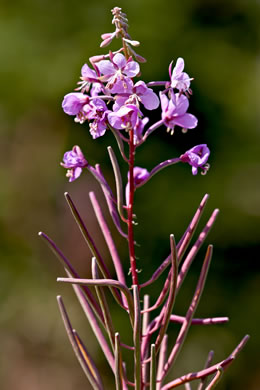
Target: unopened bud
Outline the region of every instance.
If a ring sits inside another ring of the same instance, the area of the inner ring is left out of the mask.
[[[140,42],[136,40],[132,40],[125,38],[123,38],[123,40],[131,45],[136,47],[140,45]]]
[[[101,35],[102,40],[104,40],[109,38],[114,34],[110,33],[105,33]]]
[[[103,40],[100,45],[101,48],[108,46],[112,41],[113,39],[113,37],[109,37],[109,38]]]
[[[93,56],[89,58],[89,60],[92,64],[100,61],[104,59],[105,58],[104,55],[95,55],[97,56]]]
[[[145,63],[147,60],[143,57],[136,53],[135,56],[136,60],[141,63]]]

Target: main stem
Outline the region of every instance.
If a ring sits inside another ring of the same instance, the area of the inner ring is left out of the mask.
[[[134,191],[134,171],[133,173],[134,168],[135,146],[133,140],[133,129],[130,129],[129,132],[129,193],[128,216],[128,241],[129,251],[130,263],[132,279],[132,284],[137,285],[139,290],[138,276],[137,273],[135,254],[134,238],[133,225],[133,213]]]

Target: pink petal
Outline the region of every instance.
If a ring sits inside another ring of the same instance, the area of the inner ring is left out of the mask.
[[[188,113],[185,114],[174,118],[170,121],[170,125],[172,126],[177,125],[183,128],[187,129],[191,129],[196,127],[198,122],[197,118],[193,115]]]
[[[108,60],[101,60],[101,61],[96,64],[96,65],[100,72],[104,75],[113,75],[116,71],[116,70],[113,64]]]
[[[115,128],[120,130],[124,128],[122,125],[122,121],[120,117],[115,113],[111,113],[109,114],[108,115],[108,120],[111,126]]]
[[[118,78],[116,82],[110,90],[111,93],[119,94],[124,93],[128,93],[130,94],[132,92],[133,84],[132,80],[127,78],[124,78],[124,80],[122,80]]]
[[[124,56],[124,55],[120,54],[122,53],[118,53],[113,57],[113,61],[118,67],[120,69],[124,68],[126,64],[126,60]]]
[[[140,71],[140,67],[138,63],[134,61],[129,61],[124,68],[123,73],[127,75],[129,77],[135,77]]]
[[[187,97],[185,95],[181,94],[182,95],[176,94],[176,105],[178,113],[178,115],[182,115],[185,114],[189,106],[189,102]]]
[[[160,93],[161,106],[162,108],[163,113],[165,113],[168,107],[169,103],[169,101],[166,95],[162,93]]]
[[[145,94],[148,88],[147,88],[146,84],[142,81],[141,80],[139,81],[134,85],[134,89],[136,94],[141,95]]]
[[[77,167],[74,169],[74,173],[73,177],[70,177],[69,181],[73,181],[77,179],[81,174],[82,173],[82,169],[81,167]]]
[[[172,74],[172,78],[176,77],[177,76],[183,71],[184,67],[184,62],[183,58],[178,58],[176,62],[176,64],[173,70]]]
[[[118,95],[120,96],[116,96],[116,100],[113,106],[113,110],[114,112],[119,110],[121,106],[122,106],[126,103],[125,102],[128,98],[128,96],[122,96]]]
[[[146,109],[150,110],[154,110],[154,109],[158,108],[159,104],[159,99],[157,95],[149,88],[150,89],[147,89],[146,93],[141,96],[141,101]]]
[[[90,79],[96,80],[97,79],[97,75],[95,71],[92,69],[86,64],[84,64],[81,70],[81,74],[83,78],[84,77]]]
[[[89,98],[88,96],[78,92],[73,92],[75,93],[70,93],[66,95],[65,96],[62,103],[62,107],[65,113],[69,115],[77,115],[86,103]]]

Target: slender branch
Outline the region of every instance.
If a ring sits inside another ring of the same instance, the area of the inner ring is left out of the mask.
[[[147,85],[148,87],[159,86],[166,86],[164,85],[168,82],[164,81],[150,81],[152,82],[148,82]]]
[[[118,214],[116,206],[116,201],[113,196],[113,194],[109,192],[106,186],[101,185],[101,187],[107,203],[108,209],[114,224],[121,236],[122,236],[127,239],[128,238],[127,234],[123,231],[121,227],[119,214]],[[104,177],[99,164],[96,164],[95,167],[97,172],[103,177]]]
[[[114,358],[109,347],[105,338],[100,328],[96,318],[87,299],[83,293],[81,287],[81,286],[75,284],[75,282],[72,286],[78,299],[91,327],[96,338],[113,372],[114,372],[115,366]],[[68,276],[71,278],[71,274],[67,271]]]
[[[183,236],[179,242],[177,246],[178,250],[178,256],[179,262],[180,262],[190,242],[197,227],[208,200],[209,196],[208,194],[205,194],[188,227]]]
[[[155,167],[151,170],[148,177],[144,180],[138,184],[137,183],[136,188],[138,188],[142,186],[148,182],[154,175],[163,169],[171,165],[173,165],[179,162],[180,162],[180,158],[172,158],[174,159],[169,159],[165,161],[162,162]]]
[[[102,383],[100,382],[99,381],[99,377],[95,374],[95,370],[92,367],[90,360],[86,360],[83,355],[81,349],[78,344],[74,335],[72,327],[66,310],[62,299],[61,296],[57,296],[57,300],[59,307],[61,315],[67,334],[72,346],[76,356],[83,370],[92,386],[94,390],[99,390],[103,389]]]
[[[219,370],[219,366],[225,370],[227,369],[237,356],[239,352],[243,349],[249,338],[247,334],[241,341],[232,353],[224,360],[206,369],[196,372],[187,374],[170,382],[164,386],[163,386],[161,390],[170,390],[174,388],[197,379],[201,379],[215,373]]]
[[[154,305],[150,307],[145,311],[148,312],[149,312],[153,311],[159,307],[163,302],[166,297],[167,293],[169,289],[170,283],[170,281],[172,277],[172,270],[170,270],[163,287],[162,290],[159,295]],[[143,309],[142,314],[146,312],[144,311]]]
[[[124,218],[123,207],[123,187],[121,174],[118,162],[115,154],[111,146],[107,147],[109,155],[110,158],[114,173],[116,185],[116,190],[117,194],[116,199],[117,197],[117,206],[120,216]]]
[[[122,358],[121,349],[120,336],[118,332],[115,335],[115,374],[116,390],[122,390],[123,388],[123,373]]]
[[[144,142],[145,142],[149,135],[158,128],[164,124],[164,121],[163,120],[159,120],[159,121],[152,125],[145,133],[143,137],[141,143],[140,141],[139,145]]]
[[[85,225],[76,207],[69,194],[67,192],[64,194],[67,202],[70,208],[72,214],[90,250],[92,254],[97,260],[99,266],[102,272],[103,276],[107,278],[111,278],[110,272],[109,271],[99,251]]]
[[[190,250],[183,263],[180,271],[178,275],[177,286],[177,292],[178,292],[181,286],[190,267],[195,257],[201,246],[205,240],[215,221],[220,210],[216,209],[215,209],[212,214],[203,230],[200,234],[197,240]]]
[[[93,360],[87,350],[79,335],[75,329],[73,329],[73,334],[76,342],[80,350],[92,373],[94,377],[101,386],[102,388],[102,382],[100,374]]]
[[[165,334],[160,347],[159,359],[158,363],[157,374],[157,381],[156,390],[160,390],[161,388],[161,382],[159,382],[159,378],[161,378],[164,366],[166,362],[167,354],[167,350],[168,336],[169,335]]]
[[[177,245],[178,253],[178,258],[180,262],[184,252],[189,244],[195,230],[199,222],[201,216],[203,212],[207,201],[209,196],[207,193],[203,198],[190,223],[188,227],[180,240]],[[146,287],[158,279],[165,269],[169,266],[170,262],[171,255],[169,255],[158,268],[154,273],[150,279],[146,282],[140,285],[140,288]]]
[[[155,344],[152,344],[151,347],[151,355],[150,372],[150,390],[156,390],[156,353],[155,348],[156,350]]]
[[[212,350],[211,350],[208,355],[204,366],[204,369],[209,368],[212,363],[214,355],[214,351]],[[205,378],[202,378],[198,386],[197,390],[205,390],[205,389],[207,385],[207,381],[208,377],[203,377]]]
[[[79,278],[78,274],[69,261],[58,247],[45,233],[41,232],[38,232],[39,236],[46,242],[48,246],[67,271],[75,278]],[[87,298],[89,303],[100,321],[104,326],[104,320],[101,309],[100,308],[93,295],[90,290],[86,286],[82,286],[82,289],[84,293]]]
[[[161,327],[155,343],[156,351],[155,349],[156,354],[158,353],[161,343],[165,334],[166,334],[172,311],[175,300],[176,294],[177,276],[178,268],[177,251],[174,236],[170,235],[171,257],[172,266],[171,269],[171,273],[170,290],[168,300],[165,309]]]
[[[124,285],[118,281],[117,280],[109,279],[77,279],[69,277],[70,278],[64,278],[60,277],[56,279],[59,282],[63,282],[73,284],[77,284],[91,286],[95,286],[112,287],[117,288],[122,291],[125,295],[128,303],[130,318],[130,319],[133,324],[134,314],[134,308],[132,296],[129,289]]]
[[[212,325],[221,324],[225,323],[229,321],[229,318],[227,317],[215,317],[211,318],[193,318],[192,321],[192,325]],[[185,317],[176,315],[171,315],[170,317],[170,321],[173,322],[183,324],[185,321]]]
[[[125,154],[124,147],[124,142],[123,144],[122,136],[119,131],[118,131],[112,127],[112,126],[108,124],[108,126],[112,132],[115,138],[120,152],[122,157],[127,163],[129,162]]]
[[[95,243],[87,229],[74,203],[68,193],[65,193],[65,197],[68,203],[73,216],[90,250],[92,254],[96,259],[99,267],[104,277],[105,278],[110,279],[112,278],[110,273]],[[111,291],[114,296],[114,297],[121,307],[123,305],[120,294],[119,294],[117,290],[113,289]]]
[[[144,313],[142,319],[142,335],[146,334],[147,332],[148,327],[149,323],[149,313],[147,310],[149,306],[150,299],[149,295],[145,294],[143,300],[143,309]],[[142,367],[142,372],[143,382],[147,382],[148,380],[148,364],[143,364]],[[148,357],[148,349],[144,357],[142,358],[144,359]],[[143,336],[141,342],[143,345]]]
[[[219,382],[224,372],[224,370],[220,365],[217,370],[217,372],[214,377],[206,388],[205,390],[212,390]]]
[[[213,246],[208,246],[207,252],[204,261],[198,282],[196,288],[192,301],[186,315],[186,319],[181,328],[179,333],[175,344],[172,350],[167,363],[165,364],[161,380],[168,374],[170,368],[174,363],[178,355],[183,344],[189,329],[193,317],[199,302],[200,298],[202,294],[206,279],[212,255]]]
[[[115,332],[112,320],[103,287],[97,287],[96,285],[95,289],[103,315],[105,323],[105,325],[109,338],[110,343],[113,350],[114,350],[115,346]],[[93,256],[92,261],[92,275],[93,279],[99,279],[98,267],[97,266],[96,260]]]
[[[125,276],[123,270],[122,263],[120,260],[116,246],[114,242],[110,231],[105,220],[103,213],[94,193],[95,192],[90,192],[89,195],[95,214],[100,227],[104,237],[111,256],[119,282],[126,286]],[[127,308],[127,302],[124,296],[122,298],[123,305]]]

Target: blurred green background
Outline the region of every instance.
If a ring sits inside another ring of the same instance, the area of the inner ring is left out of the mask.
[[[172,377],[200,369],[210,348],[215,350],[215,363],[227,356],[247,332],[251,338],[245,349],[225,375],[218,388],[224,390],[260,390],[259,351],[259,300],[260,156],[259,96],[260,90],[260,2],[256,0],[164,0],[100,1],[80,0],[73,3],[67,0],[2,0],[0,4],[0,30],[1,48],[0,77],[1,81],[0,98],[1,163],[0,218],[1,265],[0,280],[0,325],[1,333],[0,381],[2,390],[55,390],[59,387],[65,390],[90,388],[73,354],[63,328],[54,296],[62,293],[73,322],[105,374],[109,372],[70,287],[56,284],[56,277],[64,274],[62,268],[36,234],[41,229],[52,237],[83,275],[88,275],[90,255],[65,203],[63,193],[68,190],[79,208],[105,257],[110,260],[90,205],[88,192],[94,189],[103,203],[102,195],[92,177],[86,175],[70,185],[59,163],[65,151],[75,144],[80,144],[91,164],[99,163],[112,186],[113,180],[106,150],[108,144],[116,147],[111,133],[95,141],[90,138],[87,125],[80,126],[62,112],[61,103],[64,95],[75,88],[82,66],[90,56],[107,52],[99,48],[101,33],[112,31],[110,9],[117,5],[127,12],[132,38],[142,41],[138,52],[148,59],[142,67],[142,80],[168,80],[168,64],[180,56],[185,58],[186,70],[194,79],[190,111],[198,117],[200,126],[184,135],[179,131],[172,137],[162,127],[137,151],[137,164],[150,170],[159,162],[179,155],[195,144],[207,143],[211,150],[211,169],[206,176],[193,177],[189,165],[173,166],[164,171],[136,193],[136,212],[139,224],[136,230],[136,238],[141,245],[137,250],[141,279],[145,280],[168,254],[170,233],[180,238],[205,192],[211,195],[206,211],[201,223],[201,229],[214,208],[220,208],[220,217],[206,242],[215,244],[214,258],[203,297],[196,316],[230,315],[229,324],[207,328],[193,327]],[[176,303],[176,314],[184,314],[191,299],[206,248],[205,243]],[[113,230],[126,270],[128,266],[126,244]],[[159,280],[156,289],[150,291],[153,301],[161,285]],[[174,339],[178,327],[172,327]],[[108,379],[107,388],[113,388]],[[121,318],[116,318],[119,328]],[[126,166],[122,168],[126,178]],[[118,48],[114,42],[112,49]]]

